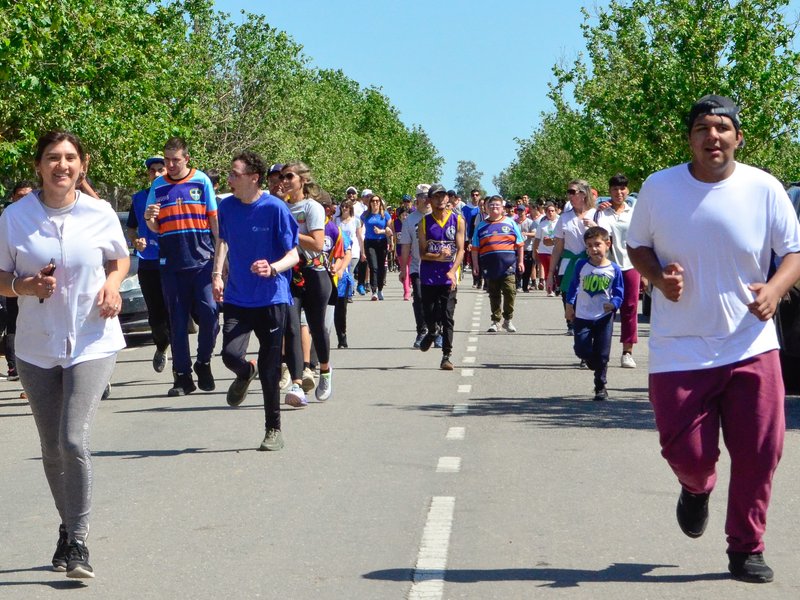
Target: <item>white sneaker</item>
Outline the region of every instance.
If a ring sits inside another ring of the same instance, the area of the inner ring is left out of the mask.
[[[498,326],[498,322],[492,322],[491,326],[487,329],[487,332],[489,332],[493,333],[498,332],[499,327]]]
[[[307,400],[304,392],[300,385],[296,383],[293,383],[285,395],[284,403],[292,407],[301,408],[307,406]]]
[[[502,325],[502,328],[508,332],[512,333],[517,331],[516,327],[515,327],[510,319],[509,320],[505,320]]]
[[[314,377],[314,371],[309,368],[304,368],[302,375],[302,388],[305,393],[309,392],[314,389],[316,383]]]
[[[623,353],[621,357],[621,368],[636,368],[636,363],[631,353]]]
[[[315,394],[316,398],[319,402],[323,402],[329,399],[332,395],[332,368],[329,367],[329,373],[320,373],[319,382],[317,386]]]
[[[286,363],[281,363],[281,375],[279,383],[279,389],[283,390],[289,387],[291,383],[291,376],[288,367]]]
[[[551,291],[547,293],[547,297],[555,297],[555,293]]]

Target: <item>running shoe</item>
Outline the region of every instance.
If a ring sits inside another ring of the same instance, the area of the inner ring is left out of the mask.
[[[493,321],[489,328],[488,327],[487,332],[494,333],[498,332],[499,328],[499,323]]]
[[[227,394],[227,402],[229,406],[236,407],[242,403],[248,393],[249,385],[255,377],[257,372],[255,360],[249,360],[250,374],[248,378],[240,378],[237,376],[230,385]]]
[[[202,363],[198,361],[193,364],[193,369],[198,378],[197,385],[201,391],[215,391],[215,381],[211,369],[210,362]]]
[[[67,532],[65,527],[62,523],[59,527],[59,537],[55,552],[52,558],[52,562],[53,570],[59,572],[65,572],[67,569],[67,552],[69,544]]]
[[[338,349],[345,349],[349,348],[346,335],[343,335],[339,337],[338,342]]]
[[[755,553],[739,552],[728,551],[729,561],[729,571],[735,580],[751,583],[765,583],[772,582],[774,578],[773,570],[765,563],[762,552]]]
[[[263,440],[258,449],[261,451],[277,451],[284,448],[284,442],[280,429],[268,429]]]
[[[426,333],[420,343],[419,349],[423,352],[427,352],[435,342],[437,336],[434,334]]]
[[[95,576],[92,568],[89,563],[89,552],[84,542],[75,540],[69,543],[67,550],[67,557],[66,576],[69,578],[94,578]]]
[[[377,297],[379,301],[383,301],[384,300],[384,296],[383,295],[382,290],[378,290],[377,295]]]
[[[503,322],[502,327],[505,331],[512,333],[517,331],[516,327],[514,325],[510,319],[508,319]]]
[[[301,408],[307,406],[307,401],[305,393],[300,385],[293,382],[285,396],[284,402],[288,405],[297,408]]]
[[[444,355],[440,364],[440,370],[446,370],[450,371],[454,370],[454,366],[452,362],[451,363],[451,358],[449,354]]]
[[[679,526],[686,536],[693,538],[698,538],[702,536],[706,528],[708,522],[709,516],[708,506],[710,493],[706,493],[694,494],[689,492],[682,487],[676,509],[676,515]]]
[[[608,400],[608,394],[606,389],[607,388],[603,387],[595,390],[595,394],[593,400],[596,401],[604,401]]]
[[[357,287],[357,291],[359,295],[363,295],[362,296],[366,294],[366,290],[364,285],[358,285]]]
[[[156,349],[152,361],[152,365],[155,372],[160,373],[165,369],[167,361],[166,349],[162,350]]]
[[[314,389],[316,383],[314,377],[314,371],[308,367],[303,369],[302,376],[302,387],[303,391],[307,393]]]
[[[443,347],[443,338],[441,334],[437,335],[434,341],[434,347],[440,349]]]
[[[427,331],[423,331],[417,335],[415,340],[413,344],[413,348],[418,349],[419,349],[421,344],[427,333]]]
[[[288,367],[286,363],[281,363],[281,375],[279,383],[279,389],[284,389],[288,388],[291,384],[291,376]]]
[[[14,368],[9,368],[7,374],[7,380],[11,382],[17,381],[19,380],[19,376],[16,369]]]
[[[191,373],[185,374],[175,374],[174,384],[167,394],[170,397],[176,397],[190,394],[197,389],[194,382]]]
[[[631,353],[626,352],[621,355],[621,368],[627,368],[632,369],[637,367],[636,363]]]
[[[373,293],[371,297],[371,301],[378,301],[379,298],[378,297],[377,293]]]
[[[331,398],[332,394],[332,368],[329,367],[329,371],[326,373],[320,373],[319,381],[315,393],[316,399],[320,402],[324,402]]]

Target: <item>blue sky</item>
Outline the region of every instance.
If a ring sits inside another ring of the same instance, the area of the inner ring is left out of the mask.
[[[443,183],[453,185],[458,160],[473,160],[484,174],[483,187],[493,192],[492,179],[515,158],[517,146],[513,138],[527,138],[538,124],[540,112],[553,108],[546,95],[554,64],[564,60],[571,63],[585,47],[580,28],[583,19],[579,7],[607,6],[607,2],[509,0],[494,3],[471,0],[294,0],[290,2],[271,2],[247,0],[216,0],[216,6],[239,21],[241,10],[266,15],[269,24],[290,34],[319,68],[342,69],[347,76],[365,86],[379,86],[399,112],[405,125],[421,124],[445,160]],[[792,0],[789,13],[796,16],[800,9],[800,0]]]

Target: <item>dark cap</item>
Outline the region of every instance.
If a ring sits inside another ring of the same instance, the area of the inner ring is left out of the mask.
[[[148,158],[147,158],[145,162],[145,166],[148,170],[152,165],[156,163],[160,163],[165,164],[165,159],[161,156],[152,156]]]
[[[435,194],[440,193],[447,193],[446,189],[443,185],[439,183],[435,183],[429,188],[428,193],[428,198],[433,198]]]
[[[515,207],[516,212],[524,212],[526,211],[526,207],[524,205],[520,205]]]
[[[456,191],[451,189],[447,191],[448,196],[452,197],[456,197],[458,195]]]
[[[409,202],[413,200],[413,198],[412,196],[408,194],[404,194],[402,197],[402,201],[405,202],[409,201]]]
[[[284,165],[279,163],[276,163],[271,165],[268,171],[268,175],[271,175],[276,173],[280,173],[284,167]]]
[[[731,119],[736,130],[740,130],[740,124],[738,116],[739,112],[739,107],[727,96],[713,95],[705,95],[695,102],[690,111],[687,120],[687,126],[689,131],[698,117],[706,115],[715,115],[726,116]]]

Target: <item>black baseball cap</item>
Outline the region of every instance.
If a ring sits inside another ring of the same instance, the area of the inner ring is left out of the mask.
[[[687,126],[689,131],[698,117],[711,114],[730,117],[737,132],[740,130],[740,124],[738,116],[740,111],[739,107],[728,97],[710,94],[702,97],[694,103],[688,115],[687,122]]]
[[[435,183],[429,188],[428,193],[428,198],[433,198],[435,194],[440,193],[447,193],[446,189],[443,185],[439,183]]]

